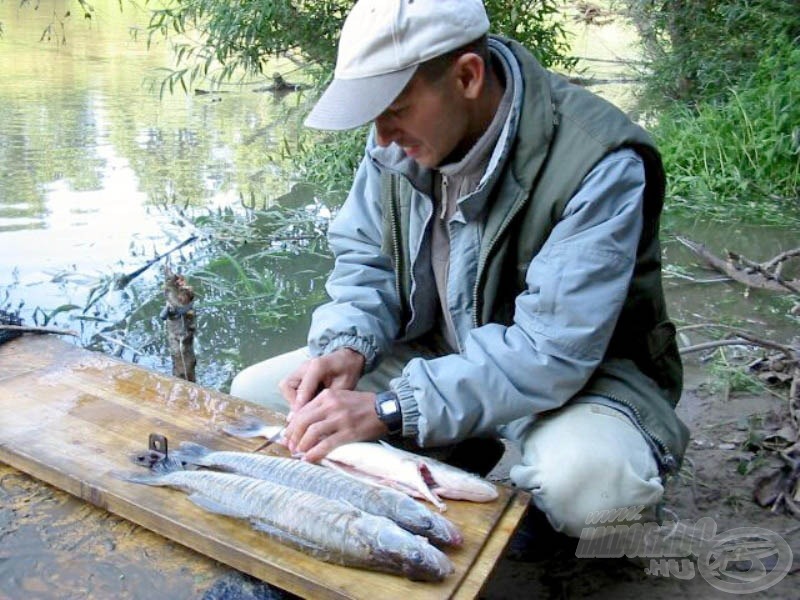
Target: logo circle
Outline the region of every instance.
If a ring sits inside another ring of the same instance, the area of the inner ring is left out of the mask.
[[[754,527],[740,527],[723,532],[708,541],[703,552],[697,559],[698,571],[708,583],[718,590],[734,594],[746,594],[765,590],[781,581],[788,573],[792,565],[793,555],[790,545],[778,534],[766,529]],[[771,569],[767,569],[763,559],[777,555],[777,560]],[[732,562],[747,568],[728,570]]]

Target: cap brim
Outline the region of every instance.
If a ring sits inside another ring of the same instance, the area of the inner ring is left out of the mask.
[[[400,94],[416,72],[417,64],[405,69],[385,74],[356,79],[334,79],[317,102],[305,121],[306,126],[317,129],[332,130],[344,130],[357,127],[373,120],[385,110]]]

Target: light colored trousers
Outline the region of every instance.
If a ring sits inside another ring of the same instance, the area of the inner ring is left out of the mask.
[[[501,429],[501,435],[518,446],[521,461],[510,469],[510,477],[514,484],[531,492],[534,504],[545,513],[554,528],[574,537],[580,536],[590,514],[613,509],[656,505],[660,500],[664,491],[654,456],[646,440],[626,415],[612,408],[592,403],[571,404],[540,418],[528,418],[519,420]],[[278,389],[278,382],[309,358],[308,349],[302,348],[250,366],[236,376],[231,385],[232,395],[263,405],[278,412],[288,412],[288,406]],[[427,353],[419,347],[398,346],[394,353],[384,358],[377,369],[366,375],[359,382],[357,390],[378,392],[389,389],[389,381],[399,375],[406,362],[412,357]]]

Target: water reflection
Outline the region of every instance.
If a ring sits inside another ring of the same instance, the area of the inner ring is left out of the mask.
[[[4,34],[0,39],[0,306],[20,307],[25,320],[79,329],[82,342],[164,370],[161,353],[159,268],[151,269],[122,290],[113,289],[114,275],[129,273],[191,235],[198,235],[198,242],[169,258],[192,279],[192,272],[204,273],[208,285],[198,280],[202,319],[199,337],[207,363],[201,383],[219,387],[240,364],[302,343],[306,323],[295,323],[294,299],[312,296],[326,265],[301,242],[259,253],[243,247],[241,238],[219,240],[218,220],[250,227],[250,238],[274,233],[253,228],[254,207],[266,208],[291,190],[290,175],[277,147],[296,125],[292,110],[303,100],[300,91],[277,99],[270,93],[252,93],[252,87],[235,87],[213,94],[175,94],[159,98],[158,87],[148,88],[173,61],[164,42],[147,49],[145,40],[132,38],[129,31],[146,23],[147,15],[127,3],[122,13],[116,0],[97,0],[91,22],[64,19],[66,44],[55,34],[50,42],[38,42],[45,28],[63,16],[69,5],[61,0],[46,0],[37,6],[0,3]],[[260,273],[261,294],[285,297],[238,299],[230,296],[241,273],[207,257],[222,253],[231,259],[227,262]],[[318,215],[322,209],[308,192],[302,199]],[[280,331],[278,346],[273,350],[272,331]],[[229,290],[210,284],[228,282]]]

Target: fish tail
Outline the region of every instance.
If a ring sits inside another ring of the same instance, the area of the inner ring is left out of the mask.
[[[196,443],[183,441],[180,445],[178,451],[172,451],[170,456],[175,459],[187,464],[198,465],[204,465],[206,461],[206,457],[213,451],[206,447]]]

